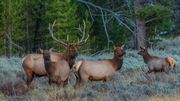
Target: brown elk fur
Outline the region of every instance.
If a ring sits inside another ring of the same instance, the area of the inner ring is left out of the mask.
[[[67,51],[63,54],[61,55],[63,55],[63,59],[65,59],[69,64],[69,65],[71,69],[75,62],[75,59],[78,54],[79,45],[67,45],[69,46],[65,46],[67,47]]]
[[[43,55],[41,54],[29,54],[23,58],[22,61],[22,66],[26,74],[27,78],[27,85],[30,85],[35,75],[42,76],[47,76],[47,72],[46,72],[44,64]],[[78,52],[78,46],[74,45],[68,45],[67,50],[64,54],[62,54],[51,52],[51,61],[57,61],[61,59],[65,59],[69,64],[71,68],[72,66],[73,65]],[[42,54],[42,50],[40,48],[40,50]]]
[[[164,58],[156,56],[151,56],[148,52],[147,48],[144,48],[140,47],[141,50],[137,53],[142,56],[143,56],[145,64],[146,63],[147,64],[149,69],[148,73],[155,72],[160,72],[170,69],[171,64],[174,68],[175,67],[175,63],[174,59],[173,59],[169,57]]]
[[[56,62],[52,61],[51,60],[51,54],[50,56],[51,51],[49,50],[45,50],[41,53],[43,53],[43,55],[45,66],[46,71],[48,74],[49,80],[49,84],[53,83],[57,83],[58,85],[62,83],[67,83],[68,78],[70,70],[68,62],[64,60],[54,61]]]
[[[76,85],[87,81],[90,80],[98,81],[101,80],[108,81],[106,80],[111,80],[113,77],[115,73],[115,71],[119,70],[122,66],[123,62],[123,57],[125,53],[124,49],[123,51],[123,46],[121,47],[114,47],[114,57],[111,59],[104,60],[92,61],[85,61],[87,60],[77,62],[73,67],[73,69],[75,69],[78,73],[78,80],[76,84]]]
[[[35,75],[40,76],[47,76],[47,72],[46,72],[44,64],[43,55],[41,54],[29,54],[23,58],[22,62],[22,66],[24,70],[27,77],[27,82],[26,82],[28,86],[30,85]],[[59,61],[57,60],[61,59],[62,55],[57,53],[53,53],[52,51],[51,56],[51,60],[54,61]]]

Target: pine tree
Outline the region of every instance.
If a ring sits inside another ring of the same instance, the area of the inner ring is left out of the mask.
[[[18,44],[22,43],[23,39],[23,32],[22,28],[23,20],[22,10],[23,4],[23,0],[1,0],[0,3],[0,11],[1,9],[0,16],[1,21],[0,24],[0,37],[1,35],[0,43],[0,47],[3,47],[0,50],[1,55],[2,53],[6,54],[6,56],[10,57],[12,55],[13,51],[17,51],[17,45],[18,47],[19,49],[19,45],[16,44]],[[14,46],[16,47],[13,47]]]
[[[47,10],[47,14],[49,22],[53,23],[53,22],[55,19],[57,23],[55,24],[54,29],[55,37],[56,35],[57,39],[60,39],[64,41],[68,41],[66,39],[67,35],[69,35],[69,40],[70,42],[74,42],[77,41],[78,35],[78,30],[76,28],[78,27],[79,23],[79,19],[77,13],[77,6],[78,8],[77,4],[76,4],[71,0],[51,0],[49,4]],[[61,46],[61,45],[54,42],[55,41],[51,39],[51,38],[52,37],[47,37],[50,38],[49,40],[49,41],[52,40],[51,42],[52,45],[53,43],[53,46],[57,47]],[[50,36],[49,32],[48,35],[49,36]]]

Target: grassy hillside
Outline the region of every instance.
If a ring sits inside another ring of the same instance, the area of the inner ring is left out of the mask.
[[[60,88],[55,85],[49,86],[47,77],[36,78],[33,80],[31,89],[27,89],[24,79],[25,79],[24,72],[21,66],[21,58],[15,57],[9,59],[2,57],[0,59],[0,81],[1,79],[0,88],[0,100],[15,101],[25,101],[23,100],[32,101],[60,101],[58,100],[67,101],[84,101],[88,100],[97,101],[109,101],[113,100],[118,101],[120,100],[125,101],[135,100],[136,101],[177,101],[180,97],[180,41],[180,37],[172,40],[165,40],[157,44],[158,48],[154,49],[149,49],[150,54],[151,54],[163,57],[168,56],[172,56],[177,62],[176,73],[171,72],[167,73],[156,73],[146,74],[148,69],[144,62],[141,56],[137,55],[137,51],[133,50],[127,50],[122,69],[119,71],[117,71],[113,81],[103,82],[102,81],[98,82],[88,82],[82,87],[78,89],[74,89],[72,85],[74,84],[74,80],[72,75],[70,84],[64,88]],[[90,60],[107,59],[112,57],[112,53],[103,53],[105,54],[97,55],[92,57],[84,55],[79,55],[77,60],[81,59]]]

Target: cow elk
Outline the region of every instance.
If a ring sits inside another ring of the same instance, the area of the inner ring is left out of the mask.
[[[143,47],[140,47],[140,51],[137,53],[142,56],[143,56],[144,61],[148,66],[149,70],[148,73],[155,72],[153,73],[160,72],[164,72],[162,71],[168,72],[166,71],[170,69],[173,68],[175,72],[175,69],[176,63],[174,59],[170,57],[166,57],[164,58],[156,56],[151,56],[148,52],[147,48]]]
[[[39,77],[43,76],[47,76],[47,73],[45,69],[43,56],[42,54],[38,54],[32,53],[34,54],[29,54],[25,56],[22,60],[22,66],[24,70],[27,77],[27,81],[26,82],[28,86],[30,85],[35,75],[36,76],[41,76]],[[51,51],[50,58],[51,56],[51,61],[57,61],[62,58],[62,55],[58,53],[52,52]]]
[[[68,79],[69,75],[70,69],[68,62],[62,59],[63,60],[55,61],[51,61],[51,54],[50,56],[51,52],[51,49],[47,50],[41,50],[41,52],[43,55],[45,66],[45,68],[49,78],[49,84],[51,85],[52,83],[56,83],[58,85],[63,84],[67,84]]]
[[[78,76],[78,79],[75,86],[76,87],[82,83],[89,81],[87,80],[94,81],[101,81],[99,80],[107,81],[112,79],[114,75],[117,70],[121,69],[123,62],[123,58],[125,54],[124,48],[123,50],[124,45],[120,47],[115,47],[114,45],[114,57],[111,59],[102,60],[92,61],[85,61],[87,60],[80,61],[75,64],[74,63],[73,69],[77,72]]]

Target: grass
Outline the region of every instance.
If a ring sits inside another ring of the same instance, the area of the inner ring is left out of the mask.
[[[180,55],[179,57],[180,51],[180,47],[176,46],[175,42],[179,41],[179,38],[172,41],[165,40],[157,45],[160,47],[164,47],[163,50],[161,48],[156,50],[154,49],[149,51],[151,54],[164,57],[167,56],[172,56],[177,62],[177,67],[176,69],[177,73],[173,73],[171,72],[167,74],[165,73],[157,73],[145,74],[148,70],[141,56],[137,55],[137,51],[133,50],[127,50],[122,69],[116,72],[115,76],[113,81],[104,82],[100,81],[98,82],[94,81],[92,82],[88,82],[83,86],[78,89],[74,89],[72,85],[74,84],[73,78],[71,78],[72,82],[67,86],[65,88],[59,87],[55,85],[49,86],[47,77],[36,78],[33,80],[31,89],[27,89],[25,82],[23,78],[25,76],[23,70],[21,66],[21,58],[15,57],[8,59],[4,57],[0,57],[0,81],[1,79],[0,88],[0,100],[11,101],[25,101],[23,100],[30,101],[88,101],[107,101],[112,100],[119,101],[145,101],[143,100],[150,101],[177,101],[180,97]],[[79,55],[77,60],[81,59],[90,60],[107,59],[112,58],[112,53],[108,54],[104,54],[98,55],[92,57],[84,55]],[[171,42],[173,42],[174,47],[169,48],[165,48],[169,45],[172,45]]]
[[[148,101],[179,101],[180,97],[179,95],[174,95],[176,96],[156,96],[150,97]],[[144,101],[143,99],[142,101]]]

